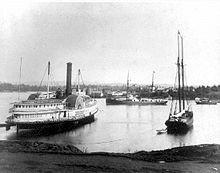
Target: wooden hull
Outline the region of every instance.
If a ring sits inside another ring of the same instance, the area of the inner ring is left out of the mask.
[[[167,125],[167,133],[183,133],[188,131],[188,129],[190,129],[193,125],[193,123],[189,123],[175,122],[170,122],[167,120],[165,124]]]
[[[193,125],[193,113],[191,112],[187,113],[189,114],[188,117],[174,118],[169,118],[165,123],[165,124],[167,127],[167,132],[170,133],[178,133],[187,132],[189,128],[191,128]]]
[[[94,114],[91,115],[86,117],[85,117],[81,119],[73,120],[58,121],[42,122],[34,122],[26,123],[28,122],[23,122],[12,124],[10,125],[16,125],[18,129],[18,130],[23,129],[41,130],[51,129],[63,131],[62,130],[72,129],[76,127],[82,126],[82,125],[90,123],[94,121]]]

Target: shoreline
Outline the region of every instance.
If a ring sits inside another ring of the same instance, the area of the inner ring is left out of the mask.
[[[119,153],[97,152],[86,153],[71,145],[67,145],[53,144],[40,142],[18,141],[0,141],[0,172],[30,172],[30,164],[33,172],[40,172],[39,170],[44,172],[49,169],[53,172],[60,172],[61,168],[65,168],[65,171],[90,172],[191,172],[218,172],[220,169],[220,145],[216,144],[206,144],[189,146],[172,148],[172,149],[161,150],[146,152],[148,151],[140,151],[132,153]],[[44,167],[40,165],[44,164],[40,162],[45,159]]]

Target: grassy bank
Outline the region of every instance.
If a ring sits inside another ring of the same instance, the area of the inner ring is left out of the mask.
[[[65,145],[51,144],[39,142],[13,141],[0,141],[0,172],[218,172],[220,169],[220,145],[201,145],[181,147],[158,151],[150,151],[152,152],[141,151],[133,153],[112,153],[102,152],[84,153],[72,145]]]

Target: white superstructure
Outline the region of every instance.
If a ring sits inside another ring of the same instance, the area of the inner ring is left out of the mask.
[[[9,123],[13,124],[26,123],[40,123],[38,122],[44,123],[56,121],[65,121],[76,120],[81,119],[94,114],[96,113],[98,109],[96,103],[96,101],[87,96],[78,96],[74,95],[74,98],[70,100],[69,98],[73,97],[72,94],[71,96],[64,100],[53,99],[35,100],[29,100],[18,102],[13,103],[13,106],[9,111],[12,115],[8,117],[6,122]]]

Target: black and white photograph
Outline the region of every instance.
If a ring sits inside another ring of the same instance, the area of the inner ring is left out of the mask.
[[[43,1],[38,0],[26,1],[0,1],[0,169],[0,173],[59,172],[72,172],[81,173],[94,172],[111,173],[120,172],[131,173],[135,172],[164,173],[214,173],[220,172],[220,1],[214,0],[190,0],[102,1],[65,1],[61,0]]]

